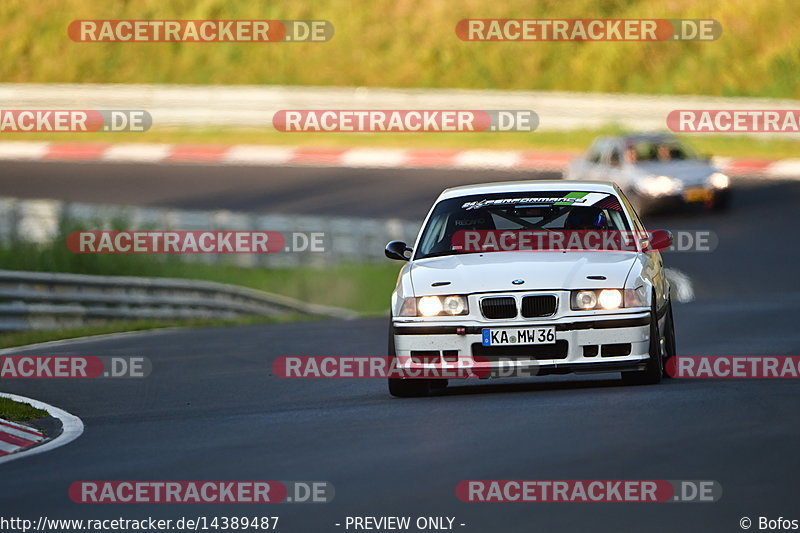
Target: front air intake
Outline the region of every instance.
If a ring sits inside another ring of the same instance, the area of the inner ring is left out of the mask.
[[[496,297],[494,298],[484,298],[481,302],[481,309],[484,317],[488,319],[502,319],[515,318],[517,314],[516,300],[512,297]]]
[[[554,315],[556,311],[557,301],[556,297],[552,295],[535,295],[533,296],[527,296],[522,299],[521,313],[523,317],[529,318],[536,317],[545,317]]]

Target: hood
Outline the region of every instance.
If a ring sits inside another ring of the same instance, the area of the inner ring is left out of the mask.
[[[420,260],[413,262],[410,274],[415,296],[455,294],[500,291],[572,289],[589,288],[623,288],[626,279],[637,256],[637,252],[528,252],[512,251],[453,255]],[[605,280],[589,280],[586,276],[606,276]],[[513,285],[512,280],[524,280],[523,284]],[[434,288],[432,283],[451,282]]]
[[[691,186],[707,184],[709,176],[718,170],[707,161],[696,159],[694,160],[683,160],[663,162],[654,161],[637,163],[635,167],[640,174],[647,175],[654,175],[658,176],[663,175],[678,179]]]

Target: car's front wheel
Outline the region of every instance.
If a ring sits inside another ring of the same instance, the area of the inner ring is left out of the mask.
[[[644,385],[660,383],[664,374],[664,360],[662,356],[661,343],[661,339],[655,307],[655,296],[654,294],[650,315],[650,333],[649,358],[645,369],[641,371],[632,371],[622,372],[622,380],[625,385]],[[669,327],[669,323],[665,326]]]
[[[716,193],[713,198],[712,205],[712,209],[716,211],[725,211],[729,209],[730,203],[730,198],[731,194],[729,190],[724,190]]]
[[[392,396],[405,398],[414,397],[423,397],[430,394],[433,380],[413,378],[404,379],[398,378],[388,378],[388,386],[389,392]],[[388,337],[388,347],[387,351],[389,358],[396,358],[396,351],[391,321],[390,318]]]
[[[668,304],[665,326],[664,339],[664,356],[663,365],[665,370],[664,375],[665,378],[672,377],[666,372],[670,360],[677,354],[676,345],[673,314],[670,300]]]

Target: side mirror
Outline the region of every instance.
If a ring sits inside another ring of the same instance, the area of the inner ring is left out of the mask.
[[[399,241],[391,241],[386,245],[385,249],[385,253],[386,257],[391,259],[398,260],[408,261],[410,257],[405,255],[406,252],[410,252],[413,250],[407,246],[405,242]]]
[[[660,251],[665,250],[671,247],[673,243],[673,235],[671,231],[667,230],[656,230],[652,232],[649,245],[650,249]]]

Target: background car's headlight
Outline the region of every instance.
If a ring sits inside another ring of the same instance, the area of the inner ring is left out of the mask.
[[[647,293],[645,287],[641,287],[637,289],[627,289],[623,290],[615,289],[576,290],[571,292],[571,310],[591,310],[600,309],[609,310],[627,307],[647,307]]]
[[[720,189],[728,188],[730,184],[730,180],[728,176],[720,172],[716,172],[710,175],[709,180],[710,184],[715,188]]]
[[[636,187],[642,192],[650,196],[663,196],[679,192],[682,187],[682,182],[677,179],[661,175],[663,176],[648,176],[635,183]]]
[[[458,295],[449,295],[447,296],[428,296],[417,298],[406,298],[403,303],[399,316],[421,316],[425,317],[442,316],[451,316],[464,315],[468,314],[468,304],[466,296]]]

